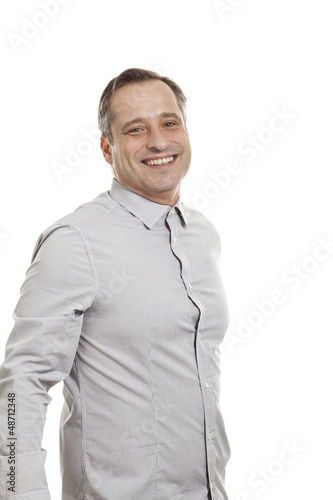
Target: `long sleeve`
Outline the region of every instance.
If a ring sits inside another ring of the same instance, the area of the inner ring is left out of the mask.
[[[50,500],[44,469],[45,455],[42,438],[47,406],[50,402],[49,389],[63,379],[63,404],[60,421],[60,464],[63,498],[74,500],[110,500],[121,500],[133,498],[162,500],[169,498],[228,500],[225,488],[225,471],[230,451],[219,401],[220,387],[220,369],[219,348],[226,330],[229,316],[225,293],[218,267],[219,235],[203,215],[184,206],[179,198],[174,207],[155,203],[129,190],[114,179],[110,190],[85,203],[50,227],[39,237],[14,315],[15,325],[6,345],[6,358],[0,370],[0,498],[5,500]],[[12,476],[16,491],[10,491]]]
[[[20,291],[20,297],[13,314],[15,323],[6,345],[5,359],[0,369],[0,497],[5,499],[36,500],[50,500],[44,468],[46,453],[41,447],[47,407],[51,400],[48,392],[51,387],[68,376],[73,364],[80,336],[84,313],[94,302],[96,291],[96,280],[92,260],[84,239],[78,229],[72,226],[54,224],[43,233],[35,245],[31,263]]]

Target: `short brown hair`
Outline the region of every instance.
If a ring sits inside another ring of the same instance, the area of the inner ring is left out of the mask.
[[[111,101],[113,95],[116,90],[128,84],[143,82],[149,80],[159,80],[165,83],[170,87],[174,94],[186,125],[186,98],[180,87],[171,79],[160,75],[153,71],[137,68],[131,68],[124,71],[118,76],[112,79],[105,88],[100,99],[98,111],[98,124],[102,135],[108,139],[111,144],[113,144],[113,139],[111,131],[111,124],[114,120],[115,116],[112,110]]]

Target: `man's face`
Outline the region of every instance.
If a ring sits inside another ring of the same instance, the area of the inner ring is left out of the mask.
[[[188,133],[185,128],[181,111],[171,88],[163,82],[158,80],[151,80],[144,82],[129,84],[117,90],[112,99],[112,106],[115,118],[111,126],[114,144],[112,145],[102,136],[101,141],[101,147],[106,161],[112,165],[115,178],[131,190],[147,198],[159,203],[173,205],[178,199],[181,181],[189,169],[191,158],[191,148]]]

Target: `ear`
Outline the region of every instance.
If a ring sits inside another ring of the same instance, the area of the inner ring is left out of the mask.
[[[100,145],[104,158],[108,163],[112,165],[113,161],[111,145],[106,137],[102,135],[100,141]]]

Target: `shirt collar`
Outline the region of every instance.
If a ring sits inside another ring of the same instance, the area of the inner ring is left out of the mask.
[[[150,230],[162,216],[167,214],[172,207],[169,205],[165,205],[154,202],[130,190],[114,178],[113,177],[111,186],[110,195],[113,199],[119,203],[120,205],[142,221]],[[180,196],[174,206],[183,223],[184,226],[187,227],[187,222],[183,205]]]

